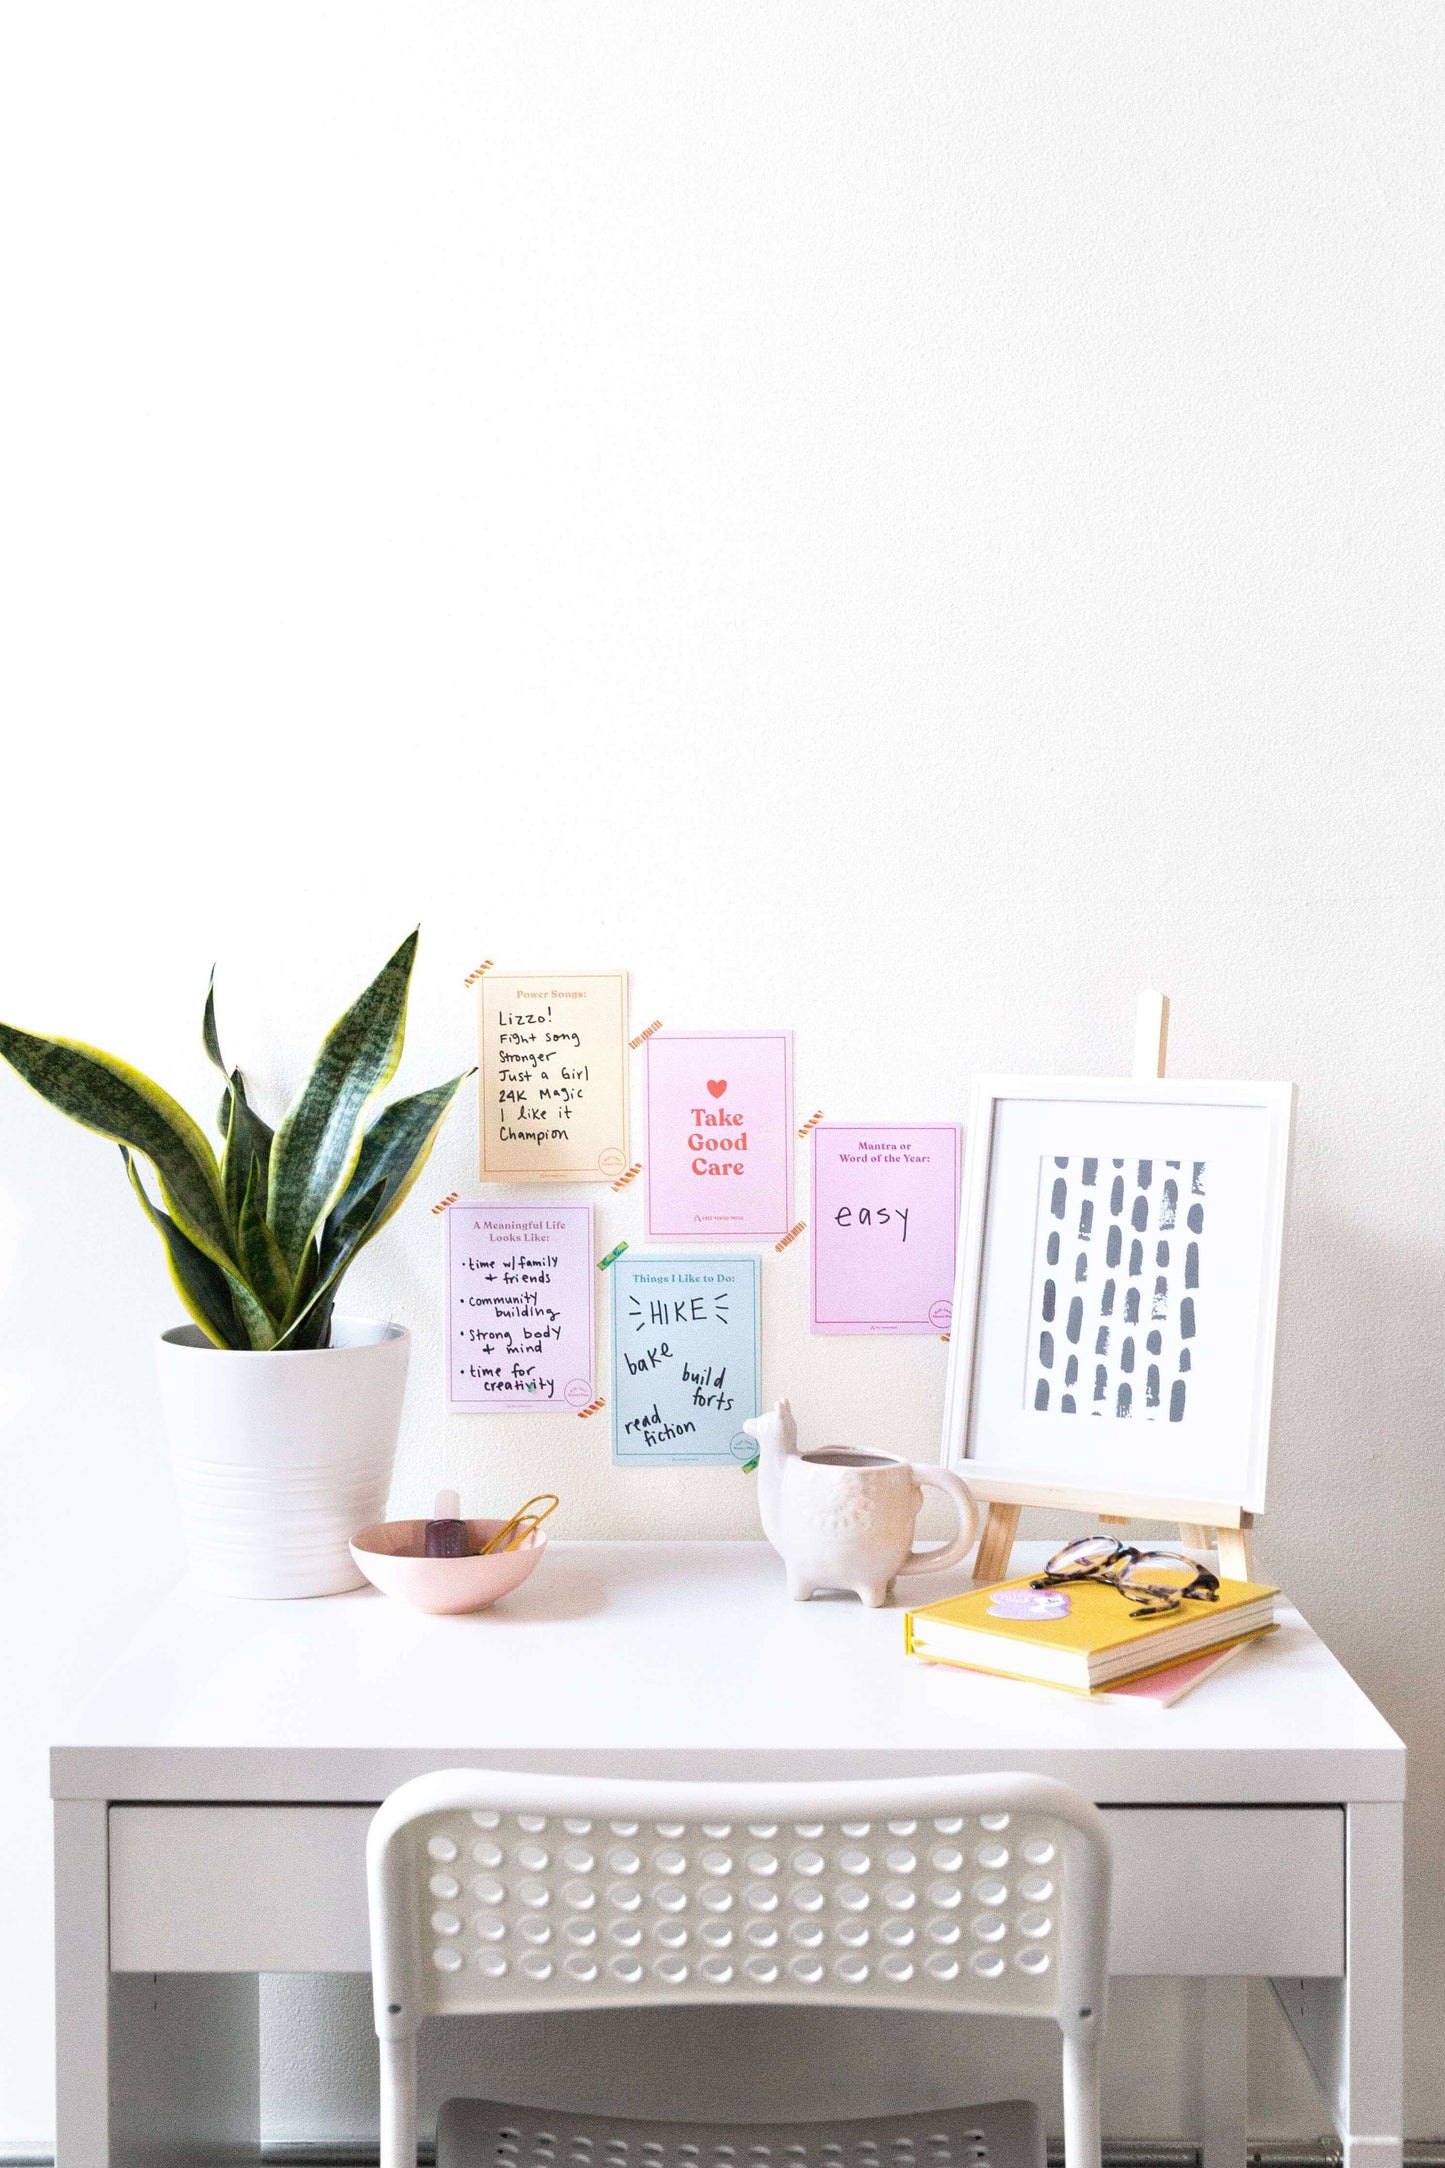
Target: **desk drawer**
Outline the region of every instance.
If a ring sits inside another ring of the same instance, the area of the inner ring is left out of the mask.
[[[110,1813],[111,1969],[121,1972],[363,1972],[369,1970],[364,1861],[370,1806],[116,1807]],[[1344,1816],[1339,1808],[1106,1808],[1115,1850],[1111,1969],[1117,1974],[1338,1976],[1344,1971]]]
[[[1110,1970],[1118,1975],[1267,1976],[1337,1977],[1344,1973],[1344,1812],[1339,1807],[1215,1808],[1116,1808],[1104,1809],[1113,1842],[1114,1875]]]

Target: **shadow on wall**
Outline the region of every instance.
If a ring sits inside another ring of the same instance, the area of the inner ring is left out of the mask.
[[[1445,1674],[1445,1603],[1441,1599],[1445,1538],[1445,1334],[1445,1251],[1439,1242],[1392,1243],[1295,1199],[1287,1246],[1270,1478],[1270,1508],[1259,1546],[1263,1571],[1279,1580],[1410,1748],[1409,1805],[1406,1816],[1406,2132],[1418,2130],[1419,2116],[1411,2108],[1437,2080],[1439,1981],[1445,1977],[1445,1752],[1439,1720],[1439,1681]]]

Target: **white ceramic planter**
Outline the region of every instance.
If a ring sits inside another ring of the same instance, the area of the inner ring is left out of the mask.
[[[263,1354],[215,1349],[193,1324],[166,1331],[158,1343],[159,1379],[192,1568],[209,1588],[226,1595],[261,1598],[319,1597],[366,1585],[349,1552],[349,1539],[384,1515],[401,1413],[410,1343],[405,1327],[360,1319],[335,1318],[330,1349]]]

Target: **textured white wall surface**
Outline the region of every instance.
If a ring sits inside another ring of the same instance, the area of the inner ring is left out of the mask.
[[[470,1059],[472,964],[628,965],[639,1022],[795,1029],[799,1104],[843,1118],[959,1118],[973,1070],[1121,1070],[1139,985],[1171,989],[1175,1074],[1296,1078],[1301,1096],[1269,1509],[1259,1551],[1412,1744],[1409,2130],[1445,2129],[1445,1817],[1440,1173],[1443,11],[1432,3],[869,0],[257,0],[243,9],[158,0],[11,0],[0,21],[5,766],[0,1015],[114,1046],[207,1111],[199,1007],[216,958],[224,1042],[278,1109],[325,1024],[418,917],[423,937],[403,1083],[428,1084]],[[51,2129],[46,1738],[180,1564],[149,1346],[176,1306],[113,1149],[71,1127],[0,1076],[0,1480],[3,1484],[0,2139]],[[451,1470],[485,1507],[554,1485],[568,1534],[754,1534],[750,1481],[735,1471],[613,1473],[600,1422],[445,1416],[440,1404],[441,1245],[427,1199],[473,1183],[472,1106],[452,1121],[420,1198],[355,1272],[351,1304],[407,1318],[417,1344],[394,1506],[414,1512]],[[810,1340],[804,1245],[765,1263],[764,1388],[791,1393],[811,1432],[935,1452],[946,1351],[935,1341]],[[268,1990],[266,2121],[274,2135],[363,2131],[372,2112],[365,2007],[352,1988]],[[1157,2136],[1190,2128],[1198,2040],[1187,1996],[1163,1988],[1118,1999],[1109,2127]],[[1252,2128],[1306,2136],[1324,2123],[1277,2022],[1260,2008]],[[614,2072],[648,2052],[626,2040],[563,2041],[496,2048],[543,2095],[551,2056]],[[602,1239],[639,1239],[637,1191],[598,1195]],[[953,2089],[938,2034],[916,2047],[923,2098]]]

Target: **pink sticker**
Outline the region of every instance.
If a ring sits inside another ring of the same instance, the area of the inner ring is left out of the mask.
[[[791,1033],[784,1032],[706,1033],[659,1032],[646,1041],[646,1229],[649,1237],[724,1240],[776,1239],[791,1225],[792,1165]]]
[[[1054,1620],[1069,1616],[1071,1609],[1071,1600],[1067,1592],[1059,1590],[1036,1590],[1029,1587],[999,1590],[990,1600],[989,1615],[1002,1619],[1027,1622]]]
[[[812,1131],[813,1190],[811,1330],[817,1334],[935,1334],[951,1324],[959,1200],[961,1132],[956,1124],[824,1124]]]

